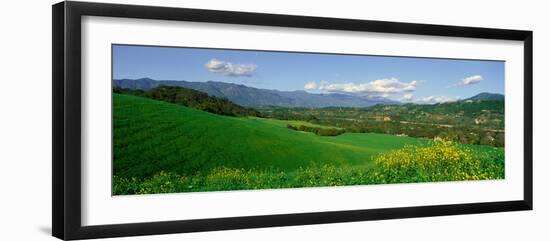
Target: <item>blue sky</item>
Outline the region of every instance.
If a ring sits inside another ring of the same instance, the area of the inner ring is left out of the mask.
[[[367,96],[381,96],[406,102],[431,103],[449,101],[472,96],[481,92],[487,92],[504,94],[504,62],[500,61],[461,60],[446,59],[326,54],[233,50],[113,45],[113,79],[127,78],[134,79],[147,77],[158,80],[216,81],[236,83],[258,88],[282,90],[286,91],[303,90],[313,93],[342,93]]]

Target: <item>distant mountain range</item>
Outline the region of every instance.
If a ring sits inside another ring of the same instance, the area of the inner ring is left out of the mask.
[[[471,101],[479,100],[483,100],[500,101],[504,101],[505,98],[504,95],[500,94],[491,93],[485,92],[483,92],[476,95],[466,99],[464,100],[473,100]]]
[[[140,79],[113,79],[113,87],[118,87],[122,88],[148,90],[161,85],[168,86],[176,86],[188,88],[200,91],[216,97],[224,98],[228,99],[237,104],[248,107],[269,106],[298,107],[304,107],[315,108],[335,106],[344,107],[366,107],[378,104],[399,104],[399,102],[381,97],[368,97],[335,93],[325,94],[315,94],[300,90],[294,91],[284,91],[254,88],[239,84],[212,81],[204,82],[175,81],[173,80],[155,80],[146,78]]]
[[[133,89],[149,90],[158,86],[177,86],[197,90],[219,98],[225,98],[237,104],[248,107],[271,106],[319,108],[324,107],[367,107],[379,104],[387,105],[398,104],[402,103],[383,97],[370,97],[337,93],[319,94],[310,93],[301,90],[293,91],[284,91],[254,88],[239,84],[212,81],[204,82],[194,82],[179,80],[155,80],[148,78],[143,78],[139,79],[113,79],[113,87]],[[504,95],[484,92],[463,100],[464,101],[470,100],[474,101],[479,100],[495,100],[504,101]]]

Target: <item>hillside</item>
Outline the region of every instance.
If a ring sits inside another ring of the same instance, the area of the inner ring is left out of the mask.
[[[141,79],[113,79],[113,87],[133,89],[148,90],[162,85],[167,86],[176,86],[188,88],[200,91],[216,97],[228,99],[237,104],[248,107],[269,106],[300,107],[316,108],[333,106],[352,107],[366,107],[378,104],[397,104],[398,102],[385,98],[374,98],[334,93],[328,94],[315,94],[300,90],[294,91],[284,91],[264,89],[260,89],[238,84],[211,81],[205,82],[195,82],[168,80],[153,80],[146,77]]]
[[[485,92],[483,92],[476,95],[466,99],[464,100],[481,101],[504,101],[505,97],[503,96],[505,95],[492,93]]]
[[[120,177],[132,177],[143,178],[166,170],[181,174],[194,174],[198,172],[207,172],[213,168],[221,166],[231,168],[263,169],[274,168],[280,170],[291,171],[301,167],[331,164],[340,166],[363,165],[371,165],[371,156],[401,147],[407,144],[418,144],[426,142],[419,139],[380,134],[347,133],[333,137],[318,136],[312,133],[295,131],[287,128],[287,124],[309,124],[301,121],[287,121],[249,117],[251,118],[222,116],[178,105],[135,96],[114,93],[113,98],[113,120],[114,130],[113,157],[114,175]]]
[[[367,132],[381,133],[433,139],[437,137],[445,138],[463,144],[479,144],[500,147],[504,147],[504,127],[505,123],[504,112],[504,101],[487,101],[477,100],[475,101],[460,101],[426,105],[413,104],[395,105],[380,105],[364,108],[348,108],[336,107],[312,109],[304,108],[267,107],[258,109],[264,117],[288,120],[301,120],[323,125],[328,125],[343,128],[348,132],[362,133]]]
[[[113,93],[119,93],[145,97],[148,98],[186,106],[194,109],[201,110],[217,114],[231,116],[259,116],[260,113],[253,109],[240,106],[226,99],[214,97],[202,92],[187,88],[172,86],[159,86],[145,91],[138,89],[125,89],[117,87],[113,88]]]
[[[354,108],[332,107],[314,109],[302,108],[270,107],[258,108],[266,117],[281,119],[295,119],[312,121],[329,120],[336,120],[357,122],[366,121],[383,121],[385,117],[389,121],[397,121],[438,124],[442,125],[475,126],[496,129],[504,129],[504,101],[483,101],[479,100],[474,102],[460,101],[435,104],[378,105],[365,108]]]
[[[504,101],[492,100],[483,100],[479,99],[473,102],[467,101],[459,101],[428,105],[408,104],[404,105],[382,106],[375,106],[366,110],[370,113],[388,116],[393,120],[453,125],[458,125],[481,126],[496,129],[504,129]]]

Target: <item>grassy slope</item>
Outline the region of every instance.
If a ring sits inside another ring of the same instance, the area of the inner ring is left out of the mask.
[[[302,125],[306,126],[322,128],[328,128],[343,129],[343,128],[332,126],[328,126],[315,124],[304,121],[296,120],[286,120],[272,119],[268,119],[256,117],[249,117],[249,119],[256,119],[263,120],[264,122],[283,127],[287,127],[287,124],[298,126]]]
[[[286,171],[291,171],[304,166],[328,164],[337,165],[369,165],[373,155],[401,147],[406,144],[417,144],[425,142],[418,139],[379,134],[362,134],[348,133],[334,137],[321,137],[311,133],[299,132],[286,128],[286,121],[256,118],[241,118],[222,116],[196,110],[173,104],[132,96],[113,94],[114,106],[114,175],[122,177],[146,177],[162,171],[167,171],[183,174],[193,174],[198,171],[205,172],[219,166],[256,169],[270,167]]]

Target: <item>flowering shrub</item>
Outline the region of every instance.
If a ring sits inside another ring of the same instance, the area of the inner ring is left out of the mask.
[[[401,149],[395,150],[377,157],[374,160],[379,169],[374,175],[380,175],[383,180],[387,183],[420,182],[453,181],[460,180],[479,180],[500,179],[504,178],[504,153],[500,150],[496,149],[489,152],[477,152],[473,149],[444,140],[436,141],[425,147],[408,145]]]

